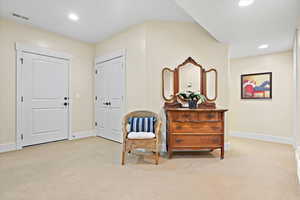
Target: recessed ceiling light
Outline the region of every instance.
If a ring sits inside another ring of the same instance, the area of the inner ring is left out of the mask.
[[[263,44],[258,47],[260,49],[265,49],[269,47],[269,45],[267,44]]]
[[[70,20],[74,21],[78,21],[79,19],[78,15],[77,15],[74,13],[70,13],[68,16]]]
[[[254,3],[254,0],[240,0],[239,3],[240,8],[241,7],[245,7],[250,5]]]

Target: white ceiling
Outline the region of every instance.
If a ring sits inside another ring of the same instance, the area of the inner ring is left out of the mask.
[[[65,35],[87,42],[98,42],[126,28],[131,25],[141,23],[147,20],[164,20],[193,21],[195,20],[218,40],[225,43],[229,44],[231,48],[231,57],[242,57],[276,52],[291,49],[295,30],[297,22],[300,25],[300,0],[255,0],[254,4],[248,7],[242,8],[238,7],[239,0],[129,0],[0,0],[0,16],[14,19],[18,21],[40,27],[47,30]],[[81,19],[77,22],[72,22],[67,17],[70,12],[77,13]],[[25,21],[11,17],[12,12],[27,16],[31,20]],[[269,44],[269,48],[262,50],[256,48],[262,44]]]
[[[21,22],[31,24],[47,30],[62,34],[88,42],[97,42],[106,38],[113,34],[118,32],[126,28],[131,25],[141,23],[147,20],[165,20],[188,21],[194,21],[190,16],[186,14],[182,8],[178,6],[173,0],[0,0],[0,16],[15,19]],[[28,22],[15,18],[10,15],[14,12],[31,18]],[[73,22],[68,19],[68,15],[71,11],[79,15],[80,19],[78,22]]]
[[[231,57],[242,57],[277,52],[287,50],[292,48],[293,40],[297,24],[299,24],[300,8],[300,0],[255,0],[252,6],[240,8],[238,5],[239,0],[176,0],[178,4],[186,10],[193,18],[219,41],[229,44],[231,48]],[[269,48],[264,50],[256,48],[262,44],[269,44]]]

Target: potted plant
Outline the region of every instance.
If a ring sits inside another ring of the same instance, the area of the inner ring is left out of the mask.
[[[192,109],[198,108],[197,107],[198,101],[200,104],[205,102],[206,101],[206,97],[203,95],[197,92],[189,91],[185,91],[187,92],[181,92],[176,95],[178,96],[187,101],[188,101],[189,108]]]

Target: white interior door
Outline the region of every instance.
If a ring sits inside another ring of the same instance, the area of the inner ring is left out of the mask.
[[[107,119],[108,111],[108,100],[109,102],[108,95],[108,87],[109,83],[106,81],[110,81],[109,80],[107,76],[108,72],[107,72],[109,68],[103,63],[96,65],[95,89],[96,100],[95,103],[95,113],[96,129],[97,135],[104,137],[108,134],[108,129],[107,131],[108,125],[108,117]]]
[[[122,134],[121,125],[123,112],[124,94],[124,67],[123,58],[119,57],[105,62],[100,63],[95,66],[97,71],[95,79],[96,106],[96,110],[95,115],[97,126],[96,125],[97,135],[100,136],[105,137],[105,138],[119,142],[122,142]]]
[[[22,109],[21,113],[22,133],[23,138],[22,143],[23,146],[36,144],[60,140],[68,138],[69,120],[69,108],[68,104],[69,96],[68,97],[69,89],[69,64],[67,60],[60,59],[51,57],[27,53],[23,53],[22,76]]]

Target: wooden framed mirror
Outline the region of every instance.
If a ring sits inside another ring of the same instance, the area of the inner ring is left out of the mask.
[[[217,98],[218,93],[217,86],[217,70],[212,68],[206,71],[204,68],[190,57],[183,62],[183,63],[179,65],[173,70],[165,67],[162,71],[162,96],[165,101],[165,107],[181,107],[183,103],[186,103],[186,100],[177,95],[178,93],[188,91],[198,92],[206,97],[207,102],[198,105],[199,108],[215,108],[215,104],[214,102]]]
[[[215,101],[217,99],[218,89],[217,85],[218,83],[218,75],[216,69],[211,69],[206,71],[205,72],[206,86],[206,90],[205,95],[208,101]]]
[[[174,91],[174,70],[172,70],[168,68],[164,68],[162,71],[162,95],[165,101],[169,101],[167,102],[174,100],[176,97]]]

